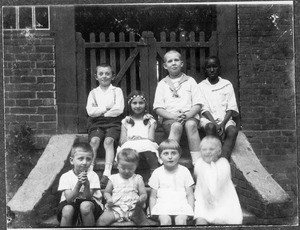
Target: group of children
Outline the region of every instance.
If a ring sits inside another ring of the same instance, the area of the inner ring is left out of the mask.
[[[204,69],[207,78],[198,84],[192,77],[188,76],[182,72],[183,61],[179,52],[172,50],[166,53],[164,57],[164,67],[170,74],[159,82],[156,89],[153,107],[163,128],[168,135],[167,139],[158,146],[154,139],[157,123],[153,116],[147,112],[148,104],[144,93],[136,90],[130,93],[127,100],[128,116],[121,118],[124,108],[124,100],[122,90],[118,87],[113,86],[111,82],[114,78],[114,73],[112,67],[108,65],[99,65],[96,69],[96,79],[100,85],[89,93],[86,109],[89,116],[88,131],[89,143],[75,143],[71,151],[70,161],[73,166],[72,170],[62,175],[59,184],[58,190],[62,192],[58,215],[60,226],[73,226],[79,219],[84,226],[106,226],[116,222],[132,220],[137,226],[141,224],[135,214],[143,213],[148,203],[148,215],[155,219],[162,225],[186,225],[188,220],[193,219],[197,225],[218,224],[242,224],[242,213],[239,201],[232,181],[229,160],[237,136],[238,130],[232,117],[238,115],[238,110],[232,84],[227,80],[220,78],[220,62],[217,56],[212,56],[206,59]],[[193,177],[188,169],[178,163],[181,155],[180,140],[183,133],[187,136],[189,148],[194,168]],[[142,177],[135,173],[140,160],[147,161],[151,175],[148,184],[152,190],[148,199],[144,182]],[[101,181],[93,170],[98,149],[102,141],[105,151],[105,166]],[[117,164],[118,174],[111,175],[114,160]],[[200,141],[199,128],[205,129],[206,136]],[[103,195],[103,204],[100,189],[106,188]]]

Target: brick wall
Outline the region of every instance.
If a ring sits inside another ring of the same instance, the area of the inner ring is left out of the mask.
[[[296,142],[295,89],[294,61],[293,56],[293,9],[292,5],[257,5],[255,6],[238,6],[238,41],[239,63],[239,83],[241,119],[242,120],[243,130],[247,136],[255,152],[267,170],[271,173],[273,177],[294,199],[296,195],[296,151],[297,147]]]
[[[16,31],[4,31],[4,79],[5,101],[5,129],[7,130],[16,122],[22,122],[26,121],[35,132],[37,147],[44,147],[49,135],[56,133],[57,127],[57,112],[56,103],[55,80],[55,59],[54,46],[55,42],[52,34],[48,31],[41,31],[20,30]]]

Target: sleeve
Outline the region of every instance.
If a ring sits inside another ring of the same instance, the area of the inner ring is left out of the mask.
[[[222,157],[216,162],[218,170],[218,187],[220,188],[219,191],[221,191],[223,186],[225,186],[231,179],[231,170],[230,165],[227,159],[226,159]]]
[[[198,85],[200,95],[201,99],[201,109],[200,113],[202,114],[207,111],[209,111],[210,112],[207,100],[206,101],[205,93],[203,89],[203,84],[201,81]]]
[[[89,94],[88,96],[86,108],[87,114],[91,117],[97,117],[103,115],[106,111],[106,110],[105,106],[102,106],[96,103],[95,98],[93,97],[97,96],[95,94],[96,90],[94,88]],[[94,96],[93,95],[94,93]]]
[[[154,170],[149,180],[148,185],[152,188],[156,190],[158,190],[159,186],[159,182],[158,178],[159,178],[157,174],[158,174],[158,170],[156,170],[158,169]]]
[[[70,183],[69,185],[70,180],[67,176],[67,174],[63,174],[60,178],[58,188],[57,190],[60,191],[69,190],[67,189],[72,189]]]
[[[203,103],[200,92],[200,90],[195,80],[191,77],[190,80],[191,87],[192,99],[192,106],[197,105],[202,105]]]
[[[108,111],[105,114],[106,117],[116,117],[122,114],[124,110],[124,98],[123,93],[121,89],[122,88],[116,87],[113,89],[115,92],[115,102],[112,108]]]
[[[90,189],[100,189],[100,183],[98,175],[92,171],[89,173],[91,173],[90,178]]]
[[[153,106],[153,110],[158,109],[156,108],[161,108],[165,109],[164,90],[163,80],[161,80],[158,84],[156,88],[154,100]]]
[[[233,116],[237,116],[239,113],[239,111],[237,105],[234,89],[231,83],[228,86],[229,90],[229,94],[228,101],[227,111],[230,110],[234,111],[234,112]]]
[[[185,186],[186,188],[192,186],[194,183],[194,181],[190,172],[187,168],[184,168],[186,176],[185,177]]]

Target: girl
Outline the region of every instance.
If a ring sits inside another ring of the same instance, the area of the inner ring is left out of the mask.
[[[97,226],[105,226],[110,225],[115,222],[129,221],[131,220],[135,221],[136,219],[134,217],[135,211],[139,212],[139,218],[141,215],[142,210],[141,208],[145,203],[147,196],[145,187],[142,176],[134,173],[138,165],[139,158],[138,154],[135,150],[129,149],[124,149],[117,154],[117,166],[119,173],[110,176],[107,186],[104,193],[104,199],[106,200],[106,204],[105,209],[103,213],[100,217],[97,222]],[[141,223],[135,223],[138,225]]]
[[[140,91],[134,90],[128,97],[128,110],[130,115],[126,117],[122,120],[121,132],[120,137],[120,146],[117,151],[117,152],[125,148],[130,148],[135,150],[139,153],[140,159],[145,159],[150,169],[151,174],[158,166],[158,154],[157,150],[158,146],[154,140],[155,130],[157,125],[155,119],[146,111],[147,103],[144,93]]]
[[[197,179],[196,181],[195,196],[195,212],[194,219],[196,219],[196,225],[217,224],[242,224],[242,212],[238,197],[231,179],[231,174],[229,162],[224,157],[220,158],[222,147],[221,141],[216,136],[207,136],[201,141],[200,146],[201,157],[196,162],[194,168],[194,172]]]
[[[189,216],[193,216],[194,198],[193,190],[192,186],[194,183],[192,176],[187,168],[178,164],[179,159],[181,155],[181,149],[178,143],[174,140],[167,139],[160,144],[158,149],[163,165],[155,170],[149,180],[149,186],[151,187],[151,191],[149,203],[150,212],[151,216],[157,216],[161,225],[172,225],[172,219],[173,217],[176,225],[186,225]]]

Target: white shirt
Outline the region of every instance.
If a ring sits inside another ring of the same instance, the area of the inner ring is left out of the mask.
[[[106,90],[102,90],[99,86],[91,91],[88,96],[86,108],[87,112],[90,117],[98,117],[103,115],[105,117],[116,117],[123,113],[124,107],[124,97],[121,88],[110,85]],[[112,106],[112,108],[111,109],[107,111],[106,108],[108,106]]]

